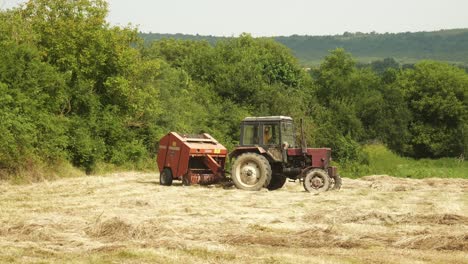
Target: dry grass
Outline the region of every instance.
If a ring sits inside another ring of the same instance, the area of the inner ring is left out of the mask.
[[[289,183],[282,189],[275,191],[246,192],[232,188],[226,189],[219,186],[203,187],[197,186],[185,187],[180,185],[165,187],[159,185],[155,174],[124,173],[101,177],[85,177],[22,185],[0,184],[0,262],[7,263],[65,262],[82,263],[292,263],[468,263],[468,179],[433,179],[416,180],[379,176],[368,176],[358,180],[344,179],[342,190],[313,195],[304,192],[298,183]]]

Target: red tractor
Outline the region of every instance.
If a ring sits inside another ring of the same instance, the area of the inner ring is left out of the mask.
[[[333,189],[339,189],[341,185],[341,180],[336,167],[330,166],[331,158],[331,148],[306,148],[303,131],[301,123],[301,132],[302,144],[298,147],[295,141],[295,131],[292,117],[282,116],[269,116],[267,117],[246,117],[241,124],[240,143],[233,152],[228,155],[234,160],[232,164],[231,178],[237,188],[245,190],[258,190],[264,187],[273,190],[281,188],[284,184],[287,178],[302,181],[305,190],[316,193]]]

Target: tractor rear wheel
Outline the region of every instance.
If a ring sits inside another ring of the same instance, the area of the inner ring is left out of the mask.
[[[282,174],[274,173],[276,174],[273,174],[272,178],[269,185],[267,187],[268,190],[273,191],[271,190],[276,190],[282,188],[286,181],[286,176],[285,176]]]
[[[319,169],[313,169],[308,172],[304,180],[303,185],[306,191],[316,194],[322,192],[326,191],[329,189],[330,185],[330,178],[328,174],[324,171]]]
[[[170,169],[168,168],[164,168],[162,172],[160,174],[160,185],[168,186],[172,185],[173,179],[172,173]]]
[[[272,175],[271,165],[265,157],[260,155],[256,153],[244,153],[237,157],[233,164],[232,168],[231,177],[236,187],[243,190],[257,191],[264,187],[267,187],[270,183]]]

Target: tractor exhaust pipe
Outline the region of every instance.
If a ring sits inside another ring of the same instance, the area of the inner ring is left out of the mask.
[[[300,119],[301,133],[301,147],[302,153],[303,155],[307,154],[307,144],[306,144],[304,132],[303,127],[304,127],[303,124],[303,118]]]

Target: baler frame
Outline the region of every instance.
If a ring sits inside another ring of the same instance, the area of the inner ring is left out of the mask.
[[[173,180],[181,180],[184,185],[197,184],[210,184],[218,182],[225,177],[224,173],[224,169],[227,153],[227,149],[207,133],[196,135],[184,135],[174,132],[170,132],[159,141],[159,148],[157,161],[160,172],[160,183],[163,185],[171,185]]]

